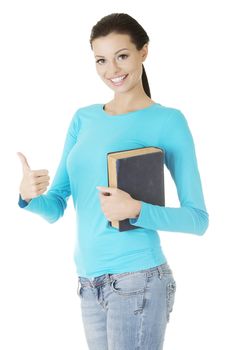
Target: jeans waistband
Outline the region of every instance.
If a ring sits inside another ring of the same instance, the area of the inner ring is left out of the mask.
[[[122,277],[128,275],[139,273],[143,273],[147,276],[151,276],[154,272],[158,272],[160,277],[163,273],[167,272],[171,273],[172,272],[170,267],[167,262],[166,263],[146,269],[130,272],[126,272],[114,274],[110,274],[110,273],[94,277],[90,277],[90,278],[78,276],[78,280],[82,287],[83,286],[87,286],[94,287],[102,285],[108,283],[113,280],[117,277]]]

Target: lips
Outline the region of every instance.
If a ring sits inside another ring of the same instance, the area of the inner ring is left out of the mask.
[[[122,75],[118,75],[120,76],[110,78],[110,80],[116,79],[120,79],[124,77],[124,79],[127,75],[128,74],[124,74]]]
[[[124,74],[126,75],[120,75],[117,77],[108,79],[112,82],[112,84],[116,86],[121,85],[122,85],[123,81],[127,78],[128,74]]]

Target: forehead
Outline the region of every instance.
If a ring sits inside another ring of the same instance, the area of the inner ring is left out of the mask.
[[[131,50],[135,48],[135,46],[130,40],[130,36],[127,34],[111,33],[106,36],[104,36],[94,39],[92,43],[94,54],[99,55],[106,55],[115,53],[118,50],[124,48]]]

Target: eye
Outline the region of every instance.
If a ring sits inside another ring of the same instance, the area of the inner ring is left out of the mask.
[[[104,63],[105,59],[99,59],[95,62],[102,65]],[[124,59],[125,59],[129,56],[126,54],[122,54],[118,56],[118,58],[121,57]]]
[[[117,57],[123,57],[123,56],[127,58],[129,56],[126,54],[122,54]]]
[[[98,63],[101,61],[104,61],[104,59],[99,59],[95,62]]]

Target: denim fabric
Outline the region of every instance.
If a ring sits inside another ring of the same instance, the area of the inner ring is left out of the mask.
[[[162,350],[164,341],[166,327],[170,319],[170,315],[173,309],[176,287],[176,283],[171,269],[167,262],[163,264],[147,269],[134,272],[128,272],[117,274],[105,274],[92,278],[82,277],[78,276],[78,285],[77,292],[81,305],[81,311],[85,334],[89,350]]]

